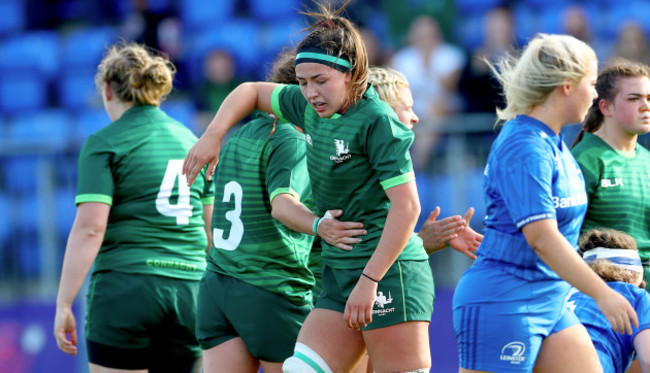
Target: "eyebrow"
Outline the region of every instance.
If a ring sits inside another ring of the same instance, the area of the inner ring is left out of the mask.
[[[312,79],[316,79],[322,76],[322,75],[326,75],[323,73],[318,73],[310,77],[309,78]],[[304,80],[308,78],[305,78],[304,78],[298,75],[296,75],[296,78],[299,79]]]

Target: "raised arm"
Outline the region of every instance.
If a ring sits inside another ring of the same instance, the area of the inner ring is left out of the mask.
[[[638,319],[635,311],[627,300],[621,295],[612,289],[592,270],[588,266],[559,231],[555,220],[545,219],[526,224],[521,230],[529,244],[546,264],[563,279],[582,292],[594,298],[602,313],[608,318],[613,330],[622,333],[632,334],[632,324],[638,328]]]
[[[208,164],[207,176],[210,181],[217,165],[222,140],[229,129],[256,109],[272,113],[271,100],[272,93],[277,84],[264,82],[247,82],[240,85],[227,96],[213,119],[199,140],[190,150],[183,163],[183,174],[187,175],[188,184],[191,185],[203,167]]]
[[[78,351],[77,346],[78,340],[76,330],[76,320],[72,310],[72,305],[99,251],[105,232],[111,206],[103,203],[91,202],[79,204],[74,223],[67,243],[56,304],[56,312],[54,326],[54,333],[59,349],[70,355],[76,355]]]

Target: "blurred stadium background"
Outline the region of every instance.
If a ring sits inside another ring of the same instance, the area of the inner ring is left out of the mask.
[[[109,123],[94,85],[94,71],[107,45],[120,40],[135,40],[165,51],[179,67],[174,92],[162,108],[200,135],[219,103],[219,98],[239,81],[264,78],[273,57],[280,49],[298,41],[305,21],[295,9],[303,9],[303,0],[0,0],[0,372],[87,372],[84,354],[74,359],[58,351],[51,330],[58,279],[68,233],[75,215],[76,158],[86,136]],[[367,32],[368,42],[374,40],[375,64],[391,64],[391,57],[408,45],[407,34],[411,21],[425,13],[438,21],[444,40],[466,56],[461,76],[471,75],[471,64],[491,34],[486,29],[487,15],[496,9],[507,12],[512,18],[511,44],[522,45],[537,32],[572,33],[593,45],[603,61],[620,54],[647,62],[650,1],[583,0],[354,0],[346,12]],[[462,76],[449,91],[459,97],[460,105],[436,117],[420,112],[421,123],[416,127],[419,134],[435,138],[416,171],[422,207],[421,223],[436,206],[442,206],[442,216],[463,213],[471,205],[477,210],[471,225],[480,232],[485,209],[481,193],[482,167],[494,136],[494,112],[471,109],[471,91],[483,89],[469,80],[469,92],[462,89]],[[434,254],[431,259],[439,295],[431,328],[433,372],[457,372],[456,350],[451,323],[451,301],[454,285],[470,261],[459,253],[449,250]],[[213,76],[219,68],[206,62],[215,50],[230,55],[234,64],[226,82]],[[624,40],[622,28],[636,24],[637,40]],[[77,300],[77,314],[82,321],[84,297],[81,293]],[[568,143],[580,127],[576,125],[566,129]],[[578,14],[578,26],[568,19]],[[83,335],[83,324],[77,328]]]

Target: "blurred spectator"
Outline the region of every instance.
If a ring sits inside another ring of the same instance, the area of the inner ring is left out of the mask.
[[[370,28],[364,27],[359,29],[359,31],[364,42],[368,56],[368,62],[370,66],[380,66],[385,64],[385,58],[384,47],[378,38],[376,33]]]
[[[236,63],[233,56],[229,51],[222,49],[217,49],[208,53],[203,62],[203,74],[204,80],[196,92],[198,96],[194,99],[200,111],[199,120],[202,127],[206,127],[228,94],[242,82],[236,78]]]
[[[460,74],[465,64],[465,57],[460,49],[445,42],[442,37],[438,23],[435,18],[428,16],[420,16],[411,23],[408,38],[408,45],[398,51],[394,56],[391,63],[392,67],[404,73],[411,85],[415,102],[415,111],[422,117],[436,117],[455,112],[460,107],[457,92]]]
[[[636,61],[646,64],[650,64],[650,48],[648,44],[648,40],[641,25],[635,22],[626,22],[621,26],[613,51],[612,57],[622,57],[629,60]]]
[[[461,101],[458,91],[458,82],[466,60],[465,56],[459,48],[446,43],[443,39],[438,23],[435,18],[428,16],[419,16],[411,23],[408,36],[408,45],[397,51],[390,64],[393,68],[404,73],[411,85],[414,101],[414,111],[422,118],[412,151],[413,164],[416,170],[421,170],[428,162],[433,147],[436,142],[435,127],[439,118],[457,112],[461,106]]]
[[[482,44],[470,53],[469,60],[462,72],[459,84],[459,91],[464,101],[464,112],[489,112],[494,113],[497,106],[501,108],[504,102],[498,82],[494,78],[485,60],[493,62],[513,50],[516,43],[514,36],[514,21],[510,10],[506,8],[495,8],[484,14]]]
[[[578,4],[573,4],[568,6],[563,10],[561,19],[562,21],[561,28],[561,32],[572,36],[590,45],[594,50],[599,58],[600,60],[609,54],[607,46],[600,40],[594,37],[588,18],[586,11],[582,5]]]

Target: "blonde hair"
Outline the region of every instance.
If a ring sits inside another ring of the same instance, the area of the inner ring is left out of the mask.
[[[497,116],[502,120],[509,120],[520,114],[527,113],[535,106],[544,102],[555,88],[564,84],[568,81],[575,84],[588,73],[589,63],[597,60],[595,53],[591,47],[574,37],[567,35],[560,35],[538,34],[527,45],[519,57],[507,55],[494,65],[486,60],[497,80],[501,83],[506,100],[506,108],[497,110]]]
[[[176,70],[173,64],[167,59],[144,46],[134,43],[120,43],[110,47],[98,67],[95,80],[98,89],[102,89],[104,83],[108,83],[119,100],[125,102],[132,102],[138,105],[152,105],[159,106],[166,98],[173,88],[173,78]]]
[[[400,100],[399,88],[410,88],[407,78],[402,73],[389,67],[381,66],[383,67],[371,67],[369,70],[368,82],[372,85],[377,92],[381,100],[387,103],[393,108],[397,106]]]
[[[326,51],[330,56],[346,57],[350,61],[351,86],[348,101],[351,106],[361,99],[367,88],[368,72],[368,57],[362,37],[353,22],[339,15],[352,0],[347,0],[340,8],[335,11],[322,4],[316,3],[319,10],[299,12],[314,19],[314,24],[301,31],[310,33],[297,45],[297,50],[309,48],[316,48]]]
[[[579,247],[581,255],[588,251],[600,247],[625,250],[638,250],[636,240],[627,233],[613,229],[605,228],[597,228],[586,232],[579,238]],[[620,282],[634,283],[638,278],[644,276],[640,273],[635,273],[617,266],[605,259],[597,259],[588,264],[604,281],[609,282],[615,281]],[[646,283],[644,279],[639,287],[645,288]]]

